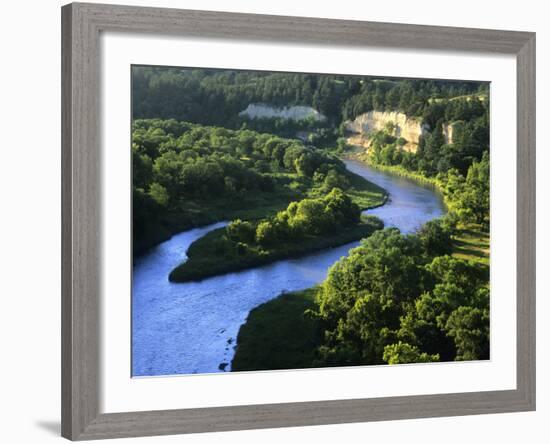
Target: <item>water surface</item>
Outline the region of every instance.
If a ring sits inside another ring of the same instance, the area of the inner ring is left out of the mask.
[[[189,283],[172,283],[168,281],[168,273],[186,258],[186,251],[191,244],[209,231],[224,226],[225,221],[212,225],[183,232],[172,237],[135,261],[133,273],[132,316],[132,376],[169,375],[229,371],[234,353],[235,341],[239,329],[253,308],[276,297],[284,291],[294,291],[311,287],[324,279],[330,266],[360,242],[355,242],[299,258],[281,261],[261,267]],[[407,179],[373,169],[361,162],[348,160],[346,164],[349,170],[386,189],[390,197],[384,206],[366,212],[382,219],[386,226],[398,227],[403,233],[413,232],[426,222],[443,214],[445,210],[441,198],[434,190]]]

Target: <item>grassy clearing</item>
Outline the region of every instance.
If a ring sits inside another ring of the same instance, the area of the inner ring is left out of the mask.
[[[490,253],[489,249],[490,245],[490,236],[488,231],[483,229],[479,225],[471,224],[459,226],[457,232],[453,237],[453,256],[458,258],[472,261],[488,267],[490,263]],[[419,173],[411,172],[400,166],[393,166],[375,165],[369,164],[374,168],[416,181],[421,184],[430,186],[441,195],[446,206],[449,207],[450,203],[440,190],[441,186],[440,182],[436,179],[426,177]]]
[[[212,231],[193,243],[187,252],[188,260],[177,267],[170,273],[169,279],[174,282],[180,282],[195,281],[218,275],[242,270],[267,264],[279,260],[302,256],[314,252],[346,244],[368,236],[384,226],[381,222],[371,217],[354,226],[330,236],[323,235],[315,236],[311,235],[297,241],[279,242],[268,250],[256,244],[238,244],[227,240],[225,228]]]
[[[469,226],[459,227],[458,232],[453,238],[453,256],[462,259],[468,260],[489,266],[490,250],[490,237],[489,232],[485,231],[474,225],[467,225]]]
[[[245,371],[310,368],[315,360],[315,351],[321,342],[322,332],[317,320],[313,316],[307,315],[307,310],[315,309],[315,289],[308,289],[303,291],[283,294],[275,299],[261,305],[251,311],[246,322],[240,329],[238,334],[236,351],[232,364],[232,371]]]
[[[476,93],[463,95],[450,98],[432,98],[428,99],[429,104],[430,103],[435,103],[439,102],[448,101],[465,100],[470,101],[474,99],[477,99],[481,101],[486,101],[488,97],[486,92],[482,92],[480,93]]]
[[[350,181],[351,187],[346,192],[359,207],[363,210],[380,206],[386,202],[388,196],[386,191],[379,186],[368,181],[360,176],[350,172],[348,176],[347,176]]]

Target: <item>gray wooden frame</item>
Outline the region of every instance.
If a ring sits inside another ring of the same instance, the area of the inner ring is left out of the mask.
[[[535,33],[306,18],[74,3],[62,7],[62,436],[74,440],[296,426],[534,410],[535,406]],[[510,54],[517,57],[517,380],[516,390],[310,402],[121,413],[100,413],[99,408],[100,259],[100,176],[99,97],[100,59],[99,34],[103,31],[167,34],[173,35],[322,44],[337,46],[370,46]]]

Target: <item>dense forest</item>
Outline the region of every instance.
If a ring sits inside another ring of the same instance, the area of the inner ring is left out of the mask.
[[[319,314],[325,335],[319,349],[319,361],[326,365],[348,365],[356,363],[371,364],[483,359],[489,359],[489,293],[486,270],[466,261],[451,257],[451,228],[437,221],[431,221],[416,235],[403,236],[395,229],[387,229],[375,233],[331,268],[328,277],[318,291]]]
[[[228,218],[247,218],[258,219],[283,209],[292,201],[307,197],[319,197],[337,187],[346,191],[361,209],[382,203],[384,196],[383,190],[348,172],[340,159],[328,152],[304,145],[300,140],[282,138],[274,135],[246,130],[231,130],[221,127],[211,127],[172,120],[134,120],[132,133],[133,173],[133,216],[134,252],[138,253],[168,237],[170,233]]]
[[[307,291],[285,294],[253,310],[240,332],[233,370],[242,370],[482,359],[489,359],[489,289],[488,256],[490,159],[489,144],[489,84],[479,82],[399,79],[352,76],[172,68],[134,67],[132,73],[133,234],[135,255],[142,252],[179,231],[223,220],[230,221],[227,227],[209,233],[189,248],[189,261],[174,270],[169,279],[176,281],[200,279],[314,251],[362,238],[361,245],[332,266],[324,283]],[[430,184],[442,193],[449,211],[445,217],[426,223],[417,233],[405,235],[394,228],[383,229],[379,220],[361,217],[361,210],[385,203],[385,191],[348,171],[340,158],[353,155],[376,167]],[[371,110],[400,112],[422,124],[423,132],[414,151],[404,149],[406,142],[391,124],[369,135],[368,148],[350,147],[345,123]],[[310,106],[327,118],[323,119],[250,118],[241,113],[254,102],[277,107]],[[462,252],[466,236],[471,236],[482,245],[474,254]]]
[[[418,117],[433,128],[439,119],[454,120],[470,120],[467,113],[476,112],[477,100],[473,106],[466,97],[487,97],[488,83],[452,81],[385,79],[355,76],[198,69],[134,67],[132,74],[133,119],[172,119],[236,129],[244,127],[286,136],[290,135],[292,130],[320,127],[325,129],[321,142],[334,141],[340,123],[372,110],[399,111],[413,117]],[[303,105],[312,107],[328,118],[325,122],[299,122],[277,119],[249,119],[238,114],[252,103],[265,103],[275,106]]]
[[[158,214],[158,203],[174,205],[174,194],[187,197],[191,191],[185,187],[196,187],[194,193],[202,194],[205,185],[207,193],[217,195],[221,189],[227,195],[254,187],[266,192],[273,182],[266,173],[279,172],[295,160],[288,155],[285,163],[286,148],[295,153],[301,149],[309,149],[309,154],[299,156],[305,162],[325,163],[324,152],[313,147],[345,147],[345,131],[339,123],[371,110],[396,110],[419,119],[431,130],[419,139],[418,149],[415,153],[402,150],[403,140],[394,136],[390,127],[372,137],[372,148],[369,153],[369,161],[380,165],[395,166],[436,179],[458,213],[475,222],[488,224],[489,107],[487,83],[447,81],[380,79],[367,77],[196,69],[133,67],[132,76],[134,169],[136,194],[142,194],[135,208],[151,214]],[[254,101],[280,106],[301,105],[311,106],[329,118],[325,121],[280,119],[249,119],[238,114]],[[301,129],[313,130],[305,148],[296,138],[283,142],[267,135],[271,133],[290,138]],[[166,170],[189,162],[189,153],[201,159],[192,158],[193,165],[185,165],[183,180],[171,178]],[[453,143],[445,143],[442,128],[444,123],[453,123]],[[193,128],[186,122],[218,126],[210,129]],[[141,217],[136,219],[138,236],[145,229],[139,225],[148,217]],[[141,192],[154,183],[153,189],[144,193],[157,197],[154,203]],[[245,156],[254,154],[254,166]],[[154,181],[151,174],[153,159],[155,163]],[[470,216],[473,206],[478,214]],[[217,170],[218,180],[212,180]],[[478,197],[480,186],[483,196]]]

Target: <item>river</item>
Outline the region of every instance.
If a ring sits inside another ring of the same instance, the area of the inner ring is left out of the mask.
[[[134,377],[230,371],[238,331],[252,309],[276,297],[284,291],[294,291],[311,287],[325,279],[329,267],[360,242],[355,242],[299,258],[280,261],[269,265],[189,283],[172,283],[168,281],[168,273],[186,258],[186,251],[193,242],[211,230],[224,226],[225,222],[181,232],[136,260],[133,269],[132,288],[132,373]],[[382,219],[386,227],[397,227],[404,233],[414,232],[424,223],[443,214],[445,210],[441,197],[434,190],[407,179],[374,169],[359,161],[345,160],[346,165],[349,170],[386,189],[390,196],[386,205],[365,211]]]

